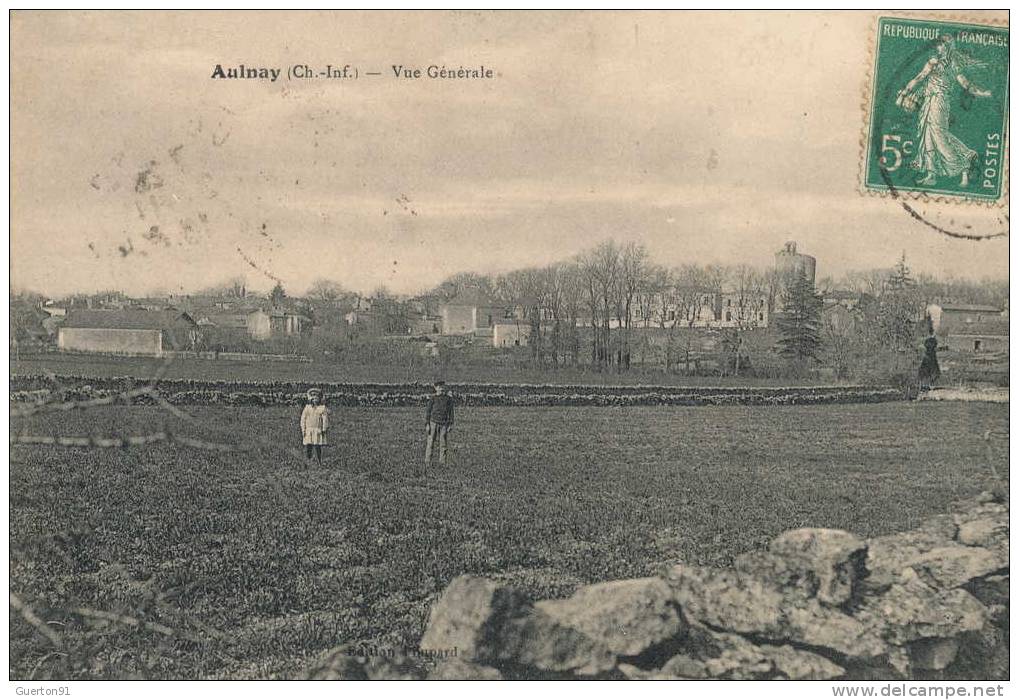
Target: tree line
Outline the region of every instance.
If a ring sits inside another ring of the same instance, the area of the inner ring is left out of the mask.
[[[878,368],[907,367],[914,361],[919,338],[929,329],[924,314],[927,303],[950,301],[1000,306],[1008,296],[1008,280],[972,280],[913,275],[904,257],[888,269],[848,272],[837,278],[821,278],[816,284],[802,276],[781,278],[775,268],[762,269],[746,265],[659,265],[641,243],[605,240],[567,259],[543,266],[521,268],[497,275],[465,272],[452,275],[419,298],[431,301],[431,308],[469,291],[491,300],[493,307],[511,309],[527,330],[529,361],[534,367],[591,367],[601,371],[626,371],[634,365],[671,371],[741,374],[759,372],[770,362],[775,371],[828,367],[839,377],[849,377]],[[399,301],[382,285],[364,297],[329,279],[314,280],[301,297],[290,297],[280,284],[265,296],[273,306],[296,306],[319,326],[331,319],[342,326],[342,311],[349,300],[371,296],[374,315],[384,315],[387,323],[374,330],[391,335],[405,332],[418,306]],[[37,326],[39,295],[12,292],[12,332]],[[240,277],[204,291],[211,295],[252,298]],[[704,334],[690,331],[712,320],[714,351],[705,352]],[[850,303],[821,305],[835,290],[852,293]]]
[[[449,277],[430,292],[440,299],[449,300],[469,290],[477,290],[497,303],[515,306],[529,327],[529,349],[534,361],[552,366],[588,364],[597,368],[625,371],[635,362],[646,364],[651,348],[647,333],[636,334],[636,330],[657,330],[664,350],[663,363],[668,371],[678,364],[688,365],[695,350],[687,330],[724,312],[716,307],[726,290],[726,344],[738,365],[746,333],[763,325],[762,317],[775,302],[776,274],[744,265],[729,266],[685,264],[674,268],[654,263],[643,245],[606,240],[569,259],[541,267],[524,268],[497,275],[462,273]]]

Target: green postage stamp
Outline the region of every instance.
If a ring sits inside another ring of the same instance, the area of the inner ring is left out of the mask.
[[[990,202],[998,200],[1007,187],[1008,27],[900,18],[881,18],[878,23],[867,139],[865,143],[863,185],[868,190],[896,193],[911,192]]]

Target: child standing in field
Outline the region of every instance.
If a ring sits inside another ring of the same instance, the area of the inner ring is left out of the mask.
[[[322,447],[328,444],[327,439],[327,434],[329,427],[329,412],[322,399],[322,391],[317,388],[312,388],[307,393],[307,403],[302,412],[300,422],[307,460],[311,460],[313,453],[319,464],[322,464]]]
[[[426,411],[426,425],[427,435],[424,461],[427,467],[430,463],[435,443],[438,442],[439,454],[438,458],[441,465],[446,463],[448,451],[448,433],[452,429],[454,421],[454,401],[446,392],[444,381],[437,381],[434,386],[435,392],[428,400]]]

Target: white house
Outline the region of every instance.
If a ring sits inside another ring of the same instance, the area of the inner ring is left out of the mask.
[[[493,347],[508,347],[527,346],[530,335],[530,324],[523,321],[512,319],[501,319],[494,322],[492,328],[492,341]]]

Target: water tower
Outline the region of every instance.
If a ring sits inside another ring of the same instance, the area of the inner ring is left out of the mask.
[[[797,253],[797,245],[795,241],[790,241],[785,244],[784,248],[775,254],[775,260],[776,270],[781,279],[788,279],[795,275],[803,274],[813,286],[815,280],[816,260],[813,256]]]

